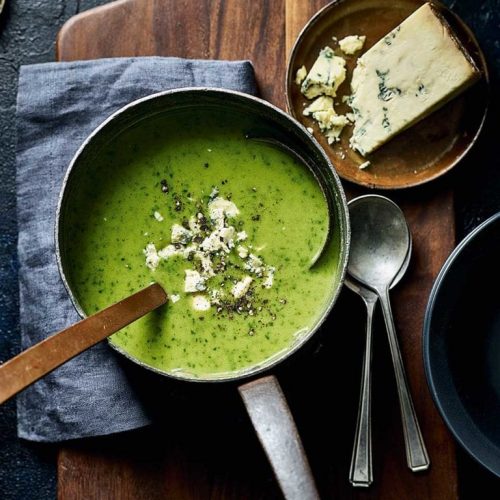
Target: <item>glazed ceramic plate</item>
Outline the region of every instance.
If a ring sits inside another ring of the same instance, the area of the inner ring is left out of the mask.
[[[488,73],[484,57],[474,35],[458,17],[440,4],[434,2],[474,59],[482,74],[481,81],[425,119],[394,138],[365,159],[348,146],[353,126],[345,127],[340,142],[330,146],[313,121],[302,114],[305,105],[311,102],[304,98],[294,81],[297,69],[304,65],[310,70],[322,47],[329,45],[347,60],[347,79],[339,88],[337,111],[341,114],[351,111],[342,101],[342,97],[350,94],[349,82],[356,63],[356,56],[344,56],[331,36],[341,39],[349,34],[365,35],[367,39],[362,54],[424,3],[420,0],[337,0],[321,10],[309,21],[297,40],[290,57],[287,74],[287,102],[290,113],[307,127],[312,127],[316,138],[324,148],[342,178],[367,187],[383,189],[396,189],[414,186],[433,180],[448,171],[462,159],[475,141],[480,132],[486,115],[488,100]],[[372,162],[370,167],[361,171],[358,167],[368,159]]]
[[[474,231],[459,245],[446,262],[437,279],[431,293],[425,319],[423,343],[425,370],[431,393],[444,420],[459,443],[478,461],[500,478],[500,301],[495,289],[500,279],[500,213],[491,218]]]

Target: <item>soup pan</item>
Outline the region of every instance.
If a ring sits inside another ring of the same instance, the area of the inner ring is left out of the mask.
[[[286,350],[280,352],[265,362],[245,370],[215,379],[199,377],[188,379],[198,383],[230,381],[236,383],[254,427],[268,457],[285,497],[298,499],[317,498],[317,492],[307,460],[291,414],[277,380],[273,375],[261,376],[302,348],[317,331],[333,307],[343,283],[348,257],[350,234],[346,199],[338,177],[329,159],[316,141],[301,124],[278,108],[260,99],[238,92],[219,89],[189,88],[158,93],[130,103],[112,115],[89,136],[78,151],[71,162],[62,187],[56,220],[56,245],[57,259],[62,279],[74,305],[81,316],[85,318],[85,313],[79,303],[68,277],[68,262],[65,249],[66,226],[65,217],[72,195],[86,176],[86,165],[99,155],[104,145],[131,127],[163,114],[188,112],[193,109],[222,110],[244,116],[250,125],[249,135],[277,141],[292,150],[306,162],[322,186],[329,207],[331,236],[330,244],[335,245],[339,256],[334,286],[331,298],[313,328],[301,336]],[[186,380],[186,376],[159,370],[146,365],[110,344],[123,355],[147,369],[168,377]]]

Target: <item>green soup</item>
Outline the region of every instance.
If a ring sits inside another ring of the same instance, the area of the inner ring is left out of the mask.
[[[72,193],[65,209],[64,257],[67,277],[77,301],[86,314],[91,314],[155,281],[164,287],[170,298],[167,304],[112,336],[110,342],[131,357],[154,368],[183,377],[221,378],[264,363],[290,348],[317,324],[337,288],[338,236],[330,242],[321,260],[311,269],[309,265],[324,241],[328,218],[327,204],[320,188],[308,169],[286,153],[268,145],[247,139],[240,120],[230,114],[217,114],[213,111],[160,116],[130,128],[115,138],[100,151],[98,158],[87,165],[85,178]]]

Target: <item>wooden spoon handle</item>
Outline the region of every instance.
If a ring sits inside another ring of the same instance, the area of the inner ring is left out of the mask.
[[[53,335],[22,352],[0,366],[0,404],[70,359],[161,305],[165,304],[167,300],[167,295],[158,283],[152,285],[111,306]]]

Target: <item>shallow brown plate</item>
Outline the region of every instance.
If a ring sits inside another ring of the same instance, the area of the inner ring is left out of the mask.
[[[313,120],[302,115],[304,107],[310,102],[300,92],[300,88],[294,82],[297,69],[304,65],[310,70],[322,47],[328,45],[347,60],[347,79],[339,88],[336,110],[341,114],[351,111],[342,101],[342,96],[350,94],[350,79],[358,57],[426,2],[419,0],[337,0],[320,10],[307,24],[296,41],[289,60],[287,72],[287,102],[290,113],[303,124],[314,129],[314,135],[325,150],[342,178],[367,187],[383,189],[394,189],[410,187],[425,183],[442,175],[458,163],[469,150],[477,138],[485,120],[488,103],[488,72],[484,56],[472,32],[458,17],[438,2],[432,2],[441,12],[475,61],[482,74],[482,79],[465,92],[425,119],[397,136],[365,159],[349,147],[352,125],[345,128],[338,143],[329,145]],[[364,49],[355,56],[347,56],[341,53],[337,43],[332,40],[332,35],[339,39],[354,34],[367,36]],[[371,165],[362,171],[358,166],[370,159]]]

